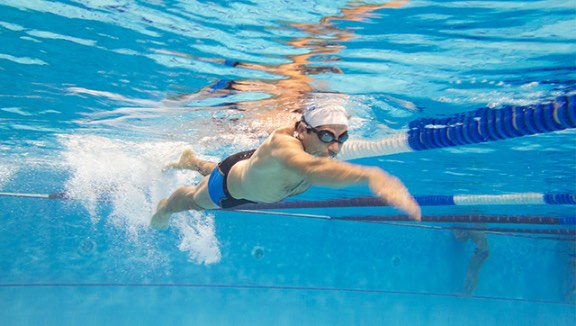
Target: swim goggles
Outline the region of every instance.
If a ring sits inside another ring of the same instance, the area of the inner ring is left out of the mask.
[[[343,133],[337,138],[336,137],[334,133],[328,130],[318,130],[315,128],[311,126],[304,120],[301,121],[306,124],[306,129],[315,133],[320,141],[324,142],[322,143],[330,144],[334,142],[341,144],[343,144],[349,137],[349,136],[347,131]]]

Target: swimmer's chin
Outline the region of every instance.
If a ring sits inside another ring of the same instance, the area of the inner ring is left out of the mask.
[[[329,152],[315,152],[309,154],[311,155],[318,158],[333,158],[337,156],[338,154],[339,153]]]

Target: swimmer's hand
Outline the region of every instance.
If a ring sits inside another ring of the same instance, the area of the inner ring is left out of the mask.
[[[369,186],[372,192],[387,203],[407,213],[412,220],[421,221],[421,211],[420,207],[413,197],[410,194],[402,182],[395,177],[390,175],[379,169],[375,169],[369,179]]]
[[[163,173],[171,169],[183,169],[198,170],[197,159],[194,153],[191,149],[186,149],[180,156],[179,160],[170,162],[163,169]]]
[[[162,199],[158,204],[156,212],[152,217],[150,224],[151,227],[156,229],[163,230],[167,229],[168,227],[171,214],[165,210],[165,208],[167,201],[166,199]]]

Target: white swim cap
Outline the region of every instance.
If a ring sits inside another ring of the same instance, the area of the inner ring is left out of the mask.
[[[316,127],[324,125],[344,125],[348,126],[350,117],[344,105],[346,104],[346,97],[338,94],[317,94],[308,101],[303,113],[303,117],[307,124],[312,127]]]

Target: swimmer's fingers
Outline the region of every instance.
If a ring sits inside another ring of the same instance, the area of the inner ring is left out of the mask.
[[[403,210],[408,213],[409,217],[413,220],[420,222],[421,220],[421,209],[420,207],[414,198],[406,191],[406,195],[405,196],[402,200],[402,202],[399,207]]]
[[[415,221],[421,221],[421,211],[420,207],[417,203],[412,196],[407,193],[406,194],[398,197],[394,196],[392,198],[386,199],[388,203],[400,209],[408,214],[409,218]]]
[[[374,180],[370,182],[370,187],[375,194],[389,204],[407,213],[412,220],[421,221],[421,210],[418,204],[408,191],[401,181],[396,178],[385,173],[380,175]]]

